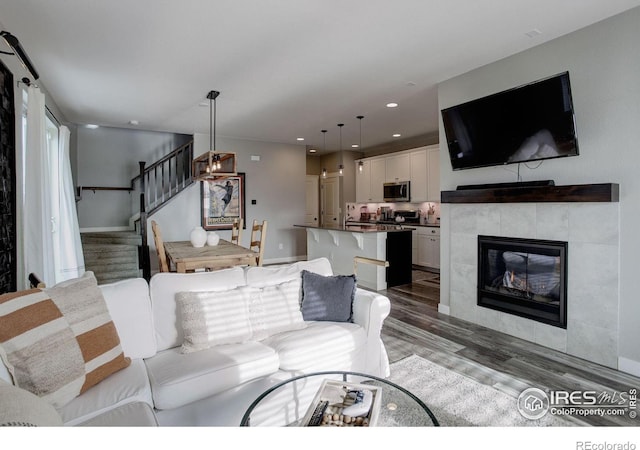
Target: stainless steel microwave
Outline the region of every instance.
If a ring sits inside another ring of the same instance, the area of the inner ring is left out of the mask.
[[[398,181],[400,182],[384,183],[383,188],[383,197],[385,202],[410,202],[410,181]]]

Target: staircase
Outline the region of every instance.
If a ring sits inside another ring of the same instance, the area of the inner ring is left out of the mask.
[[[145,162],[140,162],[140,174],[131,180],[131,186],[126,188],[92,187],[83,187],[89,190],[117,190],[136,191],[140,193],[140,211],[132,217],[130,224],[136,230],[115,232],[86,232],[81,234],[86,271],[93,271],[99,284],[109,283],[125,279],[141,277],[150,280],[149,247],[147,243],[146,223],[149,216],[156,212],[194,182],[192,175],[193,140],[179,147],[146,168]]]
[[[139,262],[139,248],[142,242],[140,234],[135,231],[123,231],[119,232],[91,232],[81,233],[81,237],[86,271],[93,271],[99,284],[105,284],[125,279],[141,277],[142,273]]]

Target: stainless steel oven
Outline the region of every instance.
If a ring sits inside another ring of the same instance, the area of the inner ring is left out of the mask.
[[[410,181],[398,181],[400,182],[384,183],[383,188],[383,197],[385,202],[410,202]]]

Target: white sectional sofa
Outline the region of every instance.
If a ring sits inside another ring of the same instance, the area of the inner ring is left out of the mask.
[[[243,268],[237,267],[218,271],[188,274],[166,273],[155,274],[148,285],[144,279],[127,280],[100,287],[120,339],[122,350],[132,361],[128,367],[115,373],[80,395],[58,410],[64,425],[121,425],[129,420],[128,415],[141,416],[139,407],[149,405],[155,414],[153,418],[160,426],[237,426],[247,408],[262,392],[276,383],[296,375],[324,370],[340,370],[362,372],[381,377],[389,376],[388,358],[380,336],[382,325],[390,310],[389,298],[374,292],[357,289],[353,304],[352,321],[337,322],[323,321],[304,322],[303,326],[269,335],[261,340],[259,334],[242,342],[219,345],[188,353],[180,351],[185,340],[180,310],[176,298],[180,292],[217,292],[233,303],[237,290],[247,286],[257,290],[274,289],[300,277],[303,270],[327,276],[332,274],[330,263],[324,258],[280,266]],[[0,365],[0,378],[12,382],[5,366]]]

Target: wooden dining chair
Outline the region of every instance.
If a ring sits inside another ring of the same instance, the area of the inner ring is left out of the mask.
[[[239,218],[234,220],[232,227],[231,237],[231,241],[232,243],[237,245],[241,245],[241,238],[242,230],[244,223],[242,218]]]
[[[154,238],[159,264],[159,268],[160,272],[170,272],[169,266],[167,260],[165,251],[164,244],[161,233],[160,228],[156,222],[152,219],[151,224]]]
[[[264,248],[266,241],[267,221],[265,219],[260,225],[257,220],[254,220],[253,223],[251,235],[251,240],[249,248],[257,253],[256,260],[257,266],[262,266],[264,250]]]

